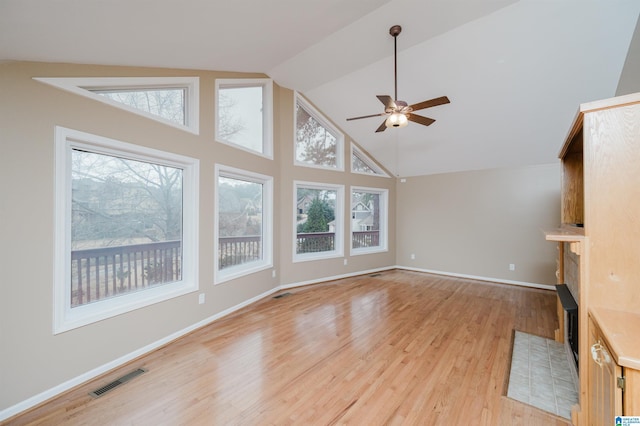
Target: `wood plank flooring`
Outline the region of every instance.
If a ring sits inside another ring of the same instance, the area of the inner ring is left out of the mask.
[[[292,295],[278,299],[266,298],[170,344],[46,404],[11,420],[9,424],[66,425],[343,425],[568,425],[567,421],[505,397],[514,329],[551,338],[555,327],[555,294],[546,291],[397,270],[373,276],[362,276],[289,290]],[[140,366],[149,372],[94,400],[87,393]]]

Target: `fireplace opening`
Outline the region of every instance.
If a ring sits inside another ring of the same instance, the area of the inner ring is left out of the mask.
[[[565,342],[567,344],[572,356],[574,362],[577,370],[579,364],[578,343],[578,305],[568,288],[565,284],[560,284],[555,286],[565,313],[565,328],[564,332]]]

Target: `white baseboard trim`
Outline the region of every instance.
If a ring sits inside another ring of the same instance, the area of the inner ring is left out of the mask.
[[[141,356],[151,352],[199,328],[206,326],[213,322],[272,294],[280,290],[279,286],[218,313],[188,327],[171,334],[139,349],[98,367],[25,400],[19,403],[0,411],[0,422],[36,406],[65,392],[127,363]]]
[[[279,289],[288,289],[306,286],[309,285],[327,282],[335,280],[357,276],[370,274],[384,271],[396,269],[396,266],[390,266],[386,267],[378,268],[373,269],[344,274],[321,278],[318,279],[280,285]]]
[[[533,283],[511,280],[507,280],[495,278],[463,274],[441,271],[398,265],[397,264],[395,268],[404,270],[434,274],[459,278],[471,279],[475,280],[519,286],[533,288],[555,291],[555,286],[545,284]]]

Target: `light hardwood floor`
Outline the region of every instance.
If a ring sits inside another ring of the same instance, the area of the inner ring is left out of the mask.
[[[278,299],[267,298],[192,333],[129,364],[12,420],[9,424],[84,425],[331,425],[335,424],[374,425],[568,425],[567,421],[505,397],[514,329],[551,338],[556,327],[554,292],[396,270],[289,290],[292,295]],[[138,367],[148,368],[148,372],[95,400],[87,393]]]

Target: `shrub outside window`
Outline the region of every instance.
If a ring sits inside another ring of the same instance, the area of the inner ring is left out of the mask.
[[[55,319],[56,332],[64,331],[197,290],[196,248],[197,232],[197,160],[59,127],[56,131],[56,238]]]

